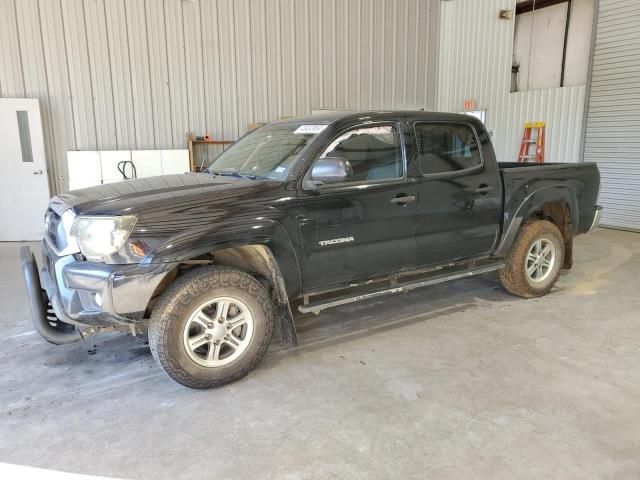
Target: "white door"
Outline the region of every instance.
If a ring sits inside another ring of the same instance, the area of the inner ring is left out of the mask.
[[[0,103],[0,241],[40,240],[43,236],[44,224],[43,217],[48,204],[49,196],[48,178],[45,160],[44,145],[39,104],[37,99],[17,99],[1,98]]]

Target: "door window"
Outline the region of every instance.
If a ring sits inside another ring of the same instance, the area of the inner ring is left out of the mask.
[[[359,128],[348,131],[335,139],[319,158],[332,157],[340,157],[350,162],[354,174],[346,181],[351,182],[358,182],[399,178],[403,176],[403,160],[399,134],[396,127],[389,125]]]
[[[480,166],[482,162],[474,131],[469,125],[461,124],[423,123],[415,125],[416,139],[420,164],[423,175],[461,171]]]

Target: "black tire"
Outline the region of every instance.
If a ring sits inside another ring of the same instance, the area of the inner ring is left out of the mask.
[[[506,258],[506,265],[500,272],[500,280],[506,290],[515,295],[526,298],[540,297],[547,294],[554,286],[559,276],[564,260],[565,247],[561,232],[553,223],[545,220],[528,220],[521,229],[510,253]],[[541,281],[535,281],[527,274],[528,256],[537,241],[549,240],[555,249],[554,261],[548,273],[541,276]]]
[[[149,326],[149,344],[154,358],[161,368],[175,381],[188,387],[201,389],[217,387],[237,380],[246,375],[258,365],[267,350],[273,333],[274,317],[272,302],[266,289],[250,274],[233,268],[214,266],[198,267],[178,278],[162,295],[152,313]],[[212,367],[202,366],[191,358],[183,341],[183,332],[190,315],[204,302],[217,297],[233,297],[241,301],[248,307],[253,318],[253,333],[247,347],[240,356],[227,365]]]

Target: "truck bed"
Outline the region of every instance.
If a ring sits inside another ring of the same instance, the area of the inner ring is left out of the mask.
[[[574,233],[583,233],[590,227],[595,211],[600,180],[599,172],[596,163],[549,163],[539,164],[535,163],[497,162],[503,186],[505,221],[508,214],[511,217],[509,221],[518,216],[521,205],[526,207],[527,199],[543,187],[554,187],[545,189],[545,195],[550,195],[549,200],[553,201],[554,192],[558,192],[558,198],[569,198],[573,204],[569,206],[577,216],[572,216]]]

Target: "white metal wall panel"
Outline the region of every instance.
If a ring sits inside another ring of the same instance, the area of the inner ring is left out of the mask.
[[[238,124],[238,92],[236,86],[237,79],[236,58],[235,52],[236,46],[236,41],[234,33],[235,26],[234,5],[234,0],[217,0],[217,17],[210,20],[217,22],[218,36],[218,50],[212,53],[218,54],[220,83],[220,89],[216,92],[211,90],[210,95],[218,95],[220,99],[220,111],[222,118],[219,136],[225,139],[236,139],[241,128]],[[221,17],[225,17],[228,21],[220,21]]]
[[[66,44],[62,26],[62,10],[60,2],[53,2],[39,1],[39,21],[41,28],[41,37],[40,42],[44,56],[47,84],[47,92],[43,92],[37,95],[41,102],[49,104],[51,115],[50,119],[43,118],[43,126],[46,146],[52,139],[53,149],[46,151],[47,161],[50,173],[49,179],[55,178],[52,191],[66,184],[59,183],[61,179],[67,179],[66,151],[79,148],[76,141],[74,114],[71,101],[72,96],[70,84]]]
[[[206,96],[211,93],[204,85],[202,62],[202,2],[182,2],[182,18],[185,56],[186,88],[189,125],[189,131],[201,132],[207,128],[205,117],[205,110],[204,106]],[[229,21],[225,23],[233,25],[233,15],[232,6],[230,3],[223,8],[223,15],[228,15]]]
[[[132,75],[130,65],[128,31],[126,20],[127,15],[124,0],[110,0],[103,3],[108,40],[108,47],[109,65],[111,73],[111,84],[113,92],[112,106],[115,125],[115,144],[100,146],[106,149],[116,149],[139,148],[136,142],[136,124],[134,116],[135,105],[134,104]],[[64,179],[58,179],[63,186]]]
[[[20,97],[24,95],[24,79],[22,73],[21,45],[19,41],[17,20],[16,3],[12,0],[1,0],[0,5],[0,11],[3,13],[0,16],[0,92],[3,97]]]
[[[93,95],[93,107],[95,111],[95,132],[97,149],[112,148],[117,144],[115,114],[113,107],[114,103],[113,88],[113,75],[111,69],[109,54],[109,42],[104,5],[90,0],[84,2],[88,54],[92,61],[88,63],[90,70],[90,77]]]
[[[63,29],[63,36],[67,57],[67,64],[71,93],[71,101],[73,110],[74,126],[77,144],[86,146],[82,148],[97,149],[96,128],[94,105],[94,99],[91,80],[89,58],[87,46],[86,24],[84,18],[84,4],[75,0],[61,0]]]
[[[493,141],[499,161],[516,161],[524,125],[528,121],[545,121],[547,140],[545,159],[550,162],[578,162],[580,158],[580,148],[585,96],[585,85],[510,93],[510,79],[514,21],[498,19],[498,12],[503,9],[515,9],[515,0],[457,0],[441,3],[440,45],[439,54],[438,109],[444,111],[463,111],[464,99],[474,99],[478,109],[486,109],[486,126],[494,131]]]
[[[21,47],[22,65],[22,72],[24,80],[24,94],[16,92],[16,96],[38,97],[43,92],[47,93],[49,88],[47,81],[47,72],[45,66],[44,50],[41,43],[41,27],[38,0],[26,0],[15,3],[18,38]],[[56,152],[55,137],[53,127],[52,102],[48,95],[40,100],[40,107],[46,152]],[[58,174],[55,165],[49,164],[49,180],[52,185]],[[6,96],[10,96],[10,92],[1,92]]]
[[[638,133],[640,126],[640,32],[638,25],[640,18],[637,0],[600,0],[592,68],[585,137],[584,160],[597,162],[601,173],[602,185],[599,201],[604,207],[602,225],[618,228],[640,231],[640,137]]]
[[[165,29],[165,18],[164,9],[155,2],[145,2],[145,8],[147,35],[149,47],[148,56],[150,76],[150,86],[154,130],[153,131],[155,148],[171,148],[173,144],[171,129],[171,122],[165,120],[170,118],[170,98],[167,47],[167,37]]]
[[[172,147],[176,148],[184,145],[185,133],[189,131],[189,123],[185,63],[186,59],[183,42],[182,4],[173,0],[163,0],[166,42],[166,51],[168,71],[168,83],[170,110],[169,118],[172,141]],[[204,11],[202,21],[210,26],[203,33],[203,55],[202,62],[205,75],[210,69],[212,64],[217,64],[215,57],[210,57],[212,51],[215,52],[215,45],[206,41],[205,33],[215,31],[215,22],[211,22],[210,17],[212,8]],[[212,79],[205,76],[205,85],[214,91],[220,87]],[[210,97],[205,103],[208,109],[212,101]],[[215,118],[213,125],[216,125]]]
[[[245,132],[248,124],[308,114],[314,109],[435,108],[435,82],[439,0],[0,0],[0,97],[35,97],[40,99],[52,192],[67,190],[66,150],[113,150],[185,148],[187,131],[212,134],[215,138],[234,139]]]
[[[133,101],[132,107],[135,125],[136,142],[135,147],[139,149],[155,149],[154,101],[151,89],[151,75],[149,57],[149,50],[157,46],[149,44],[145,3],[138,0],[125,0],[125,26],[128,38],[129,63]]]

